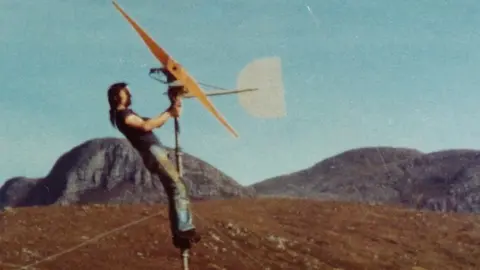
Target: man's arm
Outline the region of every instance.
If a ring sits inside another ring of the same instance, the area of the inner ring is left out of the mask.
[[[132,114],[128,115],[125,119],[125,123],[130,126],[136,128],[140,129],[147,132],[159,127],[163,126],[166,122],[172,115],[169,108],[168,110],[167,110],[154,118],[153,118],[146,120],[145,120],[134,114]]]

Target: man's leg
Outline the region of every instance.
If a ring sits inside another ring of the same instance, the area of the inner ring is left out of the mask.
[[[174,235],[187,238],[196,237],[195,230],[195,226],[193,225],[190,204],[186,187],[175,166],[168,158],[167,152],[159,146],[154,146],[150,147],[150,152],[155,158],[154,171],[158,172],[166,193],[169,199],[169,210],[172,233]],[[200,239],[193,239],[198,241]]]

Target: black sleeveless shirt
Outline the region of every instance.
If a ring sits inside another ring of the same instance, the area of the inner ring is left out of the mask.
[[[122,110],[116,111],[115,120],[118,129],[130,142],[137,150],[142,151],[147,151],[151,145],[156,145],[161,146],[161,143],[152,131],[144,131],[140,129],[128,126],[125,122],[126,117],[132,114],[137,115],[133,110],[129,109]],[[150,118],[140,117],[145,120],[147,120]]]

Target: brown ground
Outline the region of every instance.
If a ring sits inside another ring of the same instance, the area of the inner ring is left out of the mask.
[[[418,212],[398,208],[288,199],[258,199],[252,200],[209,201],[194,203],[197,227],[204,233],[204,240],[191,250],[190,270],[227,269],[349,269],[427,269],[431,270],[452,269],[480,269],[480,216]],[[85,270],[107,269],[118,270],[181,269],[179,251],[171,245],[165,206],[120,206],[79,206],[12,209],[0,214],[0,269],[17,269],[21,266],[34,265],[28,269]],[[126,225],[138,221],[130,226]]]

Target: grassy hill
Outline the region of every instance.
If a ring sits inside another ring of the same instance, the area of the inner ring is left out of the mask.
[[[402,208],[340,202],[324,202],[312,200],[263,198],[259,199],[237,199],[196,202],[194,206],[196,223],[205,238],[191,250],[190,269],[271,269],[343,269],[347,270],[366,269],[456,269],[480,269],[480,216],[452,213],[421,212]],[[179,251],[172,246],[169,232],[166,205],[99,205],[10,208],[0,214],[0,269],[17,269],[21,266],[31,265],[31,269],[56,269],[85,270],[113,269],[118,270],[181,269]]]

